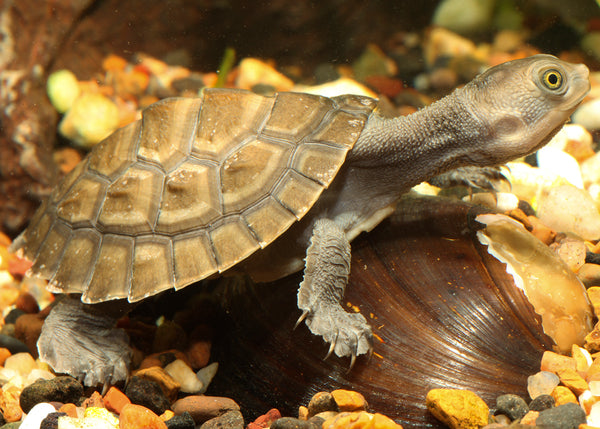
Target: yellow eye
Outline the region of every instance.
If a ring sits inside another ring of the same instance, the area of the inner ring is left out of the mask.
[[[562,74],[558,71],[554,69],[550,69],[545,71],[542,77],[543,84],[549,89],[554,90],[558,89],[562,86],[563,80]]]

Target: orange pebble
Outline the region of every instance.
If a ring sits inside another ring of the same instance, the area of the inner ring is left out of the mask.
[[[7,358],[11,356],[11,352],[8,349],[4,348],[0,348],[0,366],[3,366]]]
[[[167,429],[167,427],[163,420],[157,415],[147,408],[139,405],[131,404],[127,404],[122,408],[119,421],[119,429]]]
[[[106,393],[103,398],[105,407],[110,411],[115,413],[120,414],[123,407],[131,402],[127,396],[117,388],[113,386]]]
[[[123,58],[119,56],[112,54],[104,59],[102,63],[102,68],[106,71],[110,71],[123,70],[127,65],[127,61]]]
[[[66,413],[69,417],[77,418],[78,417],[77,412],[77,407],[72,403],[66,403],[60,407],[58,411]]]

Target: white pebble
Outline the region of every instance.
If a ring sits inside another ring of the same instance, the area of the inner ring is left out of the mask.
[[[589,131],[600,130],[600,98],[585,103],[578,107],[576,111],[573,114],[571,118],[574,123],[581,125]]]
[[[590,391],[593,396],[600,396],[600,380],[592,380],[588,383]]]
[[[537,213],[541,222],[558,232],[570,232],[576,234],[586,240],[595,240],[600,238],[600,214],[594,201],[586,191],[570,185],[564,185],[552,188],[544,195],[540,199]]]
[[[579,165],[574,157],[561,150],[554,147],[543,147],[536,153],[538,166],[542,171],[553,172],[557,174],[578,188],[583,188],[583,181]]]
[[[469,34],[490,28],[495,2],[492,0],[444,0],[437,6],[432,20],[434,24],[447,28],[460,34]]]
[[[25,417],[20,425],[20,429],[39,429],[42,421],[47,415],[56,411],[55,407],[48,403],[40,403],[35,405]]]
[[[24,385],[27,386],[31,384],[40,379],[48,380],[56,377],[55,376],[55,375],[49,371],[43,369],[39,369],[37,368],[32,370],[29,374],[25,376],[24,381]]]
[[[164,370],[176,380],[181,386],[180,390],[185,393],[198,393],[203,388],[203,384],[189,366],[179,359],[177,359],[165,367]]]
[[[200,380],[203,385],[202,389],[197,393],[205,393],[209,385],[216,374],[218,370],[218,362],[214,362],[199,370],[196,374],[197,378]]]
[[[528,377],[527,382],[527,389],[530,396],[533,399],[543,394],[550,394],[559,383],[559,379],[557,375],[547,371],[541,371],[536,374]]]
[[[463,197],[463,201],[470,202],[499,210],[499,211],[504,212],[512,210],[518,207],[519,200],[517,196],[511,193],[499,192],[494,195],[494,194],[487,192],[482,193],[476,193],[471,196],[468,195]]]
[[[594,427],[599,427],[600,425],[600,402],[596,402],[598,403],[593,404],[587,417],[587,424]]]
[[[16,371],[21,375],[25,376],[31,372],[32,370],[37,368],[37,364],[32,356],[28,353],[23,352],[21,353],[17,353],[7,358],[4,365],[5,369],[11,369]]]
[[[346,94],[364,95],[373,98],[377,98],[377,95],[371,90],[365,86],[354,80],[349,78],[339,78],[337,80],[314,86],[306,86],[298,85],[293,88],[294,91],[324,96],[329,97],[333,97]]]

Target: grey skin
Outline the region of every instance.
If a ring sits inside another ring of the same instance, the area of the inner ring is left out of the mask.
[[[265,249],[260,250],[234,268],[248,272],[255,280],[271,280],[304,269],[304,277],[298,293],[298,307],[303,311],[301,318],[314,334],[322,336],[336,355],[354,358],[371,350],[372,331],[366,319],[360,314],[346,312],[341,305],[350,270],[350,242],[363,231],[368,231],[393,212],[397,200],[414,185],[460,167],[492,167],[534,152],[549,141],[568,119],[590,89],[588,69],[583,65],[570,64],[548,55],[538,55],[493,67],[445,98],[409,116],[389,119],[373,112],[336,178],[305,217]],[[50,363],[56,371],[67,372],[83,379],[87,384],[124,379],[127,375],[127,340],[112,327],[121,310],[119,303],[86,305],[75,299],[65,299],[55,307],[46,321],[38,346],[42,358]],[[466,168],[466,182],[481,182],[482,171]]]

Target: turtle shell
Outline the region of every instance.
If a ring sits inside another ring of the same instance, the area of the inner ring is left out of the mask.
[[[61,293],[82,293],[82,301],[92,303],[121,298],[136,301],[170,288],[178,289],[231,267],[274,240],[305,215],[333,179],[359,136],[375,103],[373,99],[352,95],[330,98],[298,93],[282,93],[267,97],[240,90],[208,89],[198,98],[170,98],[154,104],[145,109],[140,120],[118,130],[99,144],[57,187],[35,215],[29,226],[12,246],[33,262],[31,273],[50,280],[50,291]]]

